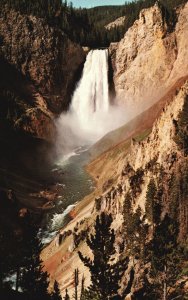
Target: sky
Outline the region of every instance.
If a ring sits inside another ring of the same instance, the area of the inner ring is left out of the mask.
[[[76,7],[85,7],[89,8],[97,6],[106,5],[121,5],[125,3],[125,0],[72,0],[73,6]]]

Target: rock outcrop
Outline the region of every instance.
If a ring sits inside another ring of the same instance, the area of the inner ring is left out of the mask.
[[[126,18],[125,16],[121,17],[120,17],[114,21],[106,25],[105,26],[106,29],[109,30],[110,30],[117,27],[122,26],[123,26],[124,23]]]
[[[179,114],[187,100],[188,90],[188,80],[181,84],[181,88],[178,86],[175,93],[173,91],[159,117],[154,123],[151,131],[145,135],[141,132],[139,136],[133,136],[131,142],[124,141],[92,162],[88,168],[91,172],[99,181],[103,183],[102,188],[99,182],[97,191],[90,195],[90,203],[77,215],[75,219],[66,226],[61,232],[62,235],[71,230],[71,234],[65,238],[61,244],[57,246],[56,239],[43,251],[42,256],[46,269],[51,275],[51,284],[56,278],[60,285],[63,296],[67,287],[72,295],[74,291],[74,285],[72,279],[73,270],[78,267],[80,271],[80,277],[82,274],[88,274],[78,257],[77,252],[79,250],[88,256],[89,251],[84,242],[85,235],[92,227],[95,215],[102,212],[111,213],[114,219],[113,226],[116,232],[116,248],[118,249],[121,237],[123,218],[123,205],[127,193],[131,193],[132,203],[132,207],[134,211],[140,206],[143,213],[145,210],[145,205],[147,188],[151,178],[155,180],[156,184],[162,185],[164,193],[162,199],[164,213],[169,211],[170,204],[169,199],[170,191],[171,187],[169,183],[174,175],[182,169],[182,166],[187,166],[187,159],[178,148],[174,138],[176,134],[175,127],[175,120],[178,120]],[[182,235],[187,234],[188,224],[185,218],[185,211],[187,217],[187,206],[182,197],[181,202],[181,210],[179,215],[180,221],[180,231]],[[133,286],[133,294],[139,281],[139,272],[137,272],[136,282]],[[89,276],[86,276],[87,279],[86,286],[89,282]],[[83,207],[83,203],[78,205]],[[122,282],[122,291],[124,287]],[[63,272],[65,270],[69,272]]]
[[[163,9],[157,3],[152,7],[141,11],[139,18],[127,32],[122,40],[118,43],[111,43],[109,50],[112,62],[114,83],[117,99],[117,101],[127,103],[131,106],[131,104],[138,107],[137,112],[141,112],[148,107],[154,102],[158,100],[178,79],[188,74],[188,64],[187,53],[188,43],[187,39],[188,33],[188,3],[183,7],[177,11],[177,21],[173,28],[168,23]]]
[[[22,15],[18,12],[13,10],[8,10],[5,6],[0,13],[0,46],[1,84],[4,89],[13,92],[15,98],[19,96],[23,101],[22,105],[18,105],[16,113],[19,116],[13,121],[14,125],[30,133],[35,136],[51,140],[54,135],[53,117],[66,108],[69,102],[71,93],[81,67],[85,59],[85,54],[80,46],[71,42],[65,34],[59,28],[49,26],[44,20],[34,16]],[[9,114],[7,109],[6,114]]]
[[[51,274],[51,287],[56,279],[59,283],[63,297],[67,287],[72,295],[74,291],[74,285],[72,275],[75,268],[79,268],[81,276],[84,272],[87,278],[86,287],[89,282],[89,276],[77,254],[78,249],[85,255],[89,255],[89,251],[84,240],[87,232],[91,231],[95,216],[103,211],[112,214],[114,220],[113,227],[116,232],[116,249],[120,246],[119,239],[122,239],[123,207],[125,199],[129,192],[131,199],[131,205],[134,213],[139,206],[143,215],[145,211],[146,195],[149,183],[152,178],[157,187],[163,190],[161,198],[163,214],[170,213],[170,198],[173,176],[178,177],[181,182],[188,164],[187,157],[183,150],[179,148],[175,139],[179,114],[183,109],[188,100],[188,79],[187,41],[186,37],[188,32],[188,3],[177,12],[178,18],[175,28],[170,28],[161,8],[157,4],[152,8],[143,10],[140,14],[140,19],[134,23],[120,43],[112,44],[110,48],[116,94],[119,101],[127,103],[131,102],[136,108],[140,105],[139,109],[143,110],[155,103],[152,107],[136,118],[136,127],[133,120],[123,131],[111,133],[113,141],[119,139],[119,143],[108,150],[91,162],[87,168],[96,180],[97,189],[74,208],[78,215],[59,233],[65,237],[61,244],[57,244],[57,238],[48,245],[42,253],[45,269]],[[178,198],[180,208],[178,217],[180,224],[180,238],[184,238],[188,229],[188,211],[186,195]],[[139,270],[133,286],[132,293],[138,288],[139,276]],[[122,292],[125,285],[123,281]],[[65,234],[71,231],[70,235]]]

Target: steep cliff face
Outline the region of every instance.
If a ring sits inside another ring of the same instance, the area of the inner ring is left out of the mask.
[[[172,97],[169,103],[167,103],[160,116],[155,122],[150,133],[149,131],[144,137],[140,132],[140,138],[136,137],[131,140],[126,153],[125,152],[125,142],[121,145],[119,145],[109,151],[111,155],[116,149],[118,153],[114,157],[113,161],[116,165],[117,176],[116,184],[117,192],[118,190],[118,186],[121,186],[121,191],[125,193],[129,191],[134,192],[134,210],[138,205],[145,211],[145,203],[146,191],[148,183],[151,178],[160,176],[160,165],[164,168],[166,175],[170,177],[174,171],[174,167],[181,163],[183,158],[183,153],[179,151],[177,145],[174,140],[176,134],[174,122],[178,119],[179,114],[182,109],[188,94],[188,81],[186,81],[177,93],[177,95]],[[114,215],[113,206],[107,201],[109,196],[108,191],[103,194],[108,197],[103,197],[102,206],[101,205],[102,210],[106,210],[111,211]],[[136,182],[132,185],[130,179],[137,171],[142,169],[144,171],[142,176],[141,185]],[[101,167],[99,158],[91,163],[90,170],[94,170],[94,166],[96,163],[95,176],[100,174],[105,177],[105,173],[101,173],[99,169]],[[105,180],[115,177],[112,172],[107,172],[108,174],[105,178]],[[118,193],[116,192],[117,197],[113,201],[116,206],[118,198]],[[109,160],[111,156],[103,157],[104,159]],[[139,191],[133,190],[138,187]],[[123,151],[125,155],[122,157]],[[121,202],[121,207],[124,205]]]
[[[124,37],[119,43],[111,44],[109,49],[111,57],[114,74],[114,84],[117,97],[117,101],[123,102],[130,105],[137,105],[140,111],[149,106],[160,98],[166,91],[173,84],[180,78],[186,75],[188,69],[187,50],[188,44],[186,36],[188,35],[188,3],[177,12],[177,22],[174,30],[168,26],[166,17],[162,9],[157,3],[155,6],[141,11],[139,18],[127,32]]]
[[[9,11],[6,7],[0,11],[0,41],[1,75],[1,84],[5,90],[11,90],[15,95],[15,99],[18,95],[25,102],[18,110],[17,115],[22,109],[22,113],[16,121],[16,126],[20,127],[39,137],[51,139],[54,134],[54,130],[52,122],[53,115],[59,113],[68,106],[70,95],[80,68],[85,58],[84,52],[81,47],[71,42],[65,34],[55,27],[51,27],[42,19],[32,16],[23,15],[13,10]]]
[[[87,272],[78,257],[77,252],[79,250],[88,255],[89,251],[84,242],[85,234],[92,228],[92,224],[96,214],[103,211],[112,214],[114,219],[113,226],[116,231],[116,243],[118,249],[118,244],[122,238],[123,208],[125,197],[127,193],[131,194],[133,211],[140,205],[143,214],[145,210],[146,193],[151,177],[155,180],[157,187],[163,189],[162,201],[163,207],[163,214],[169,212],[171,204],[170,196],[172,187],[170,183],[174,175],[181,177],[184,172],[182,166],[187,166],[187,159],[182,151],[180,151],[174,139],[176,134],[175,124],[179,117],[179,114],[187,100],[188,90],[188,81],[186,80],[181,86],[176,88],[169,96],[165,106],[161,111],[153,125],[151,130],[133,134],[132,140],[128,139],[103,154],[91,163],[88,168],[98,182],[96,191],[91,195],[89,199],[84,199],[82,204],[78,204],[82,207],[81,211],[76,210],[77,214],[72,222],[64,229],[60,232],[63,236],[63,242],[59,244],[58,237],[44,250],[42,256],[46,268],[52,276],[51,280],[57,279],[60,284],[63,296],[67,287],[72,295],[73,291],[72,273],[77,266],[82,274]],[[183,238],[188,229],[186,196],[181,198],[179,218],[180,224],[180,234]],[[90,283],[88,275],[86,284]],[[134,284],[132,291],[133,293],[136,287]],[[86,207],[83,209],[84,203]],[[62,271],[66,268],[66,272]]]

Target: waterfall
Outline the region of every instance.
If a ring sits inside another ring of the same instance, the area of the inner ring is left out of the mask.
[[[110,105],[108,79],[108,50],[92,50],[88,53],[81,78],[73,94],[71,104],[68,112],[61,115],[57,122],[58,136],[58,147],[60,152],[66,153],[70,153],[77,147],[85,145],[90,145],[95,142],[107,133],[125,123],[125,111],[116,105]]]
[[[77,115],[80,125],[84,128],[88,126],[90,121],[95,118],[95,114],[104,112],[104,113],[108,111],[109,107],[109,102],[108,79],[108,50],[93,50],[89,52],[84,68],[82,77],[74,94],[72,100],[71,108],[70,109],[72,113]]]

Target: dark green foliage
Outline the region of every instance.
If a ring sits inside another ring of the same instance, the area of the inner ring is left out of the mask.
[[[124,222],[123,226],[124,232],[124,238],[126,242],[126,251],[132,255],[137,256],[135,257],[144,259],[145,255],[145,248],[144,246],[148,232],[148,225],[144,223],[146,219],[142,218],[142,214],[140,206],[139,205],[135,213],[133,212],[131,204],[131,198],[129,192],[126,196],[124,203],[124,211],[123,209]]]
[[[130,179],[129,180],[132,191],[132,193],[134,197],[139,193],[141,192],[141,186],[143,183],[143,178],[144,172],[142,168],[139,168],[135,173],[134,175],[130,176]]]
[[[16,217],[17,211],[17,206],[15,201],[11,206],[10,203],[10,199],[7,199],[7,194],[5,199],[0,191],[0,207],[1,211],[0,220],[0,275],[0,295],[2,290],[6,285],[6,290],[12,289],[12,282],[4,282],[5,278],[10,276],[14,274],[16,275],[16,282],[15,287],[17,293],[19,285],[20,269],[23,263],[23,257],[25,256],[26,250],[24,246],[23,235],[22,230],[18,221]],[[14,201],[14,198],[11,193],[11,200]],[[7,217],[7,210],[9,210],[9,217]],[[23,225],[24,228],[24,224]]]
[[[98,299],[102,300],[113,299],[118,299],[119,282],[122,277],[128,266],[129,259],[127,258],[113,264],[113,256],[115,253],[115,248],[114,244],[115,240],[115,236],[114,231],[111,227],[112,223],[112,216],[102,213],[101,216],[97,216],[95,227],[95,234],[91,234],[91,236],[87,238],[87,244],[91,250],[93,254],[93,259],[84,256],[80,251],[79,256],[85,266],[89,268],[91,276],[91,284],[88,290],[84,292],[84,299]]]
[[[46,300],[50,299],[50,295],[49,295],[47,290],[48,288],[48,275],[47,273],[43,271],[42,263],[40,259],[40,255],[42,248],[42,246],[37,235],[37,231],[36,229],[31,227],[27,233],[29,238],[26,242],[25,246],[28,251],[27,256],[25,256],[21,270],[23,271],[21,273],[20,286],[26,296],[28,300],[34,300],[32,299],[39,300]]]
[[[0,241],[1,245],[0,250],[0,295],[3,295],[3,299],[24,299],[46,300],[51,299],[47,292],[48,284],[48,278],[47,274],[43,272],[40,259],[41,246],[37,236],[37,230],[31,223],[30,214],[26,217],[18,221],[21,223],[12,223],[12,220],[5,220],[6,224],[2,223],[3,217],[0,218]],[[5,278],[14,274],[16,275],[16,282],[14,285],[17,291],[12,291],[12,284],[10,281],[6,283],[4,281]],[[23,289],[21,293],[18,292],[19,288]],[[22,224],[22,228],[18,226]]]
[[[93,48],[98,47],[105,47],[109,46],[110,42],[115,42],[119,41],[134,22],[139,16],[141,9],[150,7],[155,4],[156,0],[141,0],[128,2],[121,6],[111,6],[97,7],[90,9],[77,9],[73,8],[72,4],[67,5],[67,1],[55,0],[40,0],[36,1],[30,0],[1,0],[1,5],[8,5],[9,8],[12,8],[17,10],[24,14],[30,15],[31,14],[45,19],[50,26],[57,26],[63,30],[74,41],[84,46],[88,46]],[[169,25],[169,29],[174,26],[176,20],[173,8],[187,1],[185,0],[161,0],[160,2],[165,7],[161,7],[163,15]],[[105,25],[122,16],[126,16],[123,26],[115,27],[110,30],[105,29]]]
[[[171,179],[169,183],[170,199],[170,215],[174,220],[178,221],[179,212],[179,208],[180,192],[181,185],[180,180],[180,176],[177,174],[173,174]]]
[[[14,235],[11,232],[7,231],[6,230],[2,224],[0,224],[0,266],[0,294],[5,286],[4,281],[4,280],[12,270],[13,268],[12,264],[13,254],[10,250],[10,240],[13,241],[15,241]]]
[[[178,241],[178,224],[174,221],[167,215],[166,215],[159,225],[156,226],[150,246],[150,251],[149,260],[151,263],[151,267],[150,276],[152,279],[150,299],[160,299],[164,297],[163,299],[171,299],[171,293],[178,295],[179,289],[178,285],[176,285],[181,273],[182,269],[182,252],[179,246]]]
[[[68,294],[68,290],[66,288],[66,293],[64,299],[65,300],[70,300],[70,298]]]
[[[124,202],[123,209],[123,213],[125,226],[127,226],[128,228],[129,224],[129,223],[131,219],[132,213],[133,215],[132,204],[132,199],[129,192],[128,194],[127,192]]]
[[[145,205],[146,212],[146,216],[150,222],[151,221],[153,224],[153,210],[156,194],[157,191],[155,183],[153,179],[151,179],[148,185],[146,196],[146,207]]]
[[[180,233],[180,238],[185,239],[183,238],[187,238],[188,228],[188,163],[187,158],[184,162],[184,165],[182,166],[181,167],[182,174],[181,179],[180,199],[179,204],[179,215]]]
[[[57,281],[55,281],[54,285],[54,289],[51,295],[50,300],[61,300],[62,299],[59,288]]]
[[[175,124],[176,128],[176,135],[174,139],[178,146],[184,153],[186,156],[188,153],[188,94],[186,97],[182,111],[179,113],[178,120]]]
[[[187,158],[184,158],[184,162],[177,166],[174,173],[171,177],[170,181],[169,182],[169,213],[172,218],[179,224],[179,238],[182,240],[187,237],[188,227],[188,206],[187,202],[188,196],[188,163]]]
[[[79,278],[79,270],[77,269],[75,269],[74,274],[74,286],[75,290],[74,297],[75,300],[78,300],[78,292]]]
[[[85,278],[83,274],[81,285],[81,291],[80,300],[84,300],[85,286]]]
[[[42,18],[46,19],[50,24],[55,25],[56,23],[56,19],[58,14],[61,11],[62,7],[65,7],[61,0],[33,0],[35,1],[29,0],[1,0],[1,5],[6,5],[9,7],[21,12],[23,14],[31,15],[31,14],[36,16]]]
[[[153,225],[157,224],[160,220],[161,210],[161,199],[156,196],[159,196],[155,182],[153,179],[151,179],[148,185],[146,196],[146,203],[145,207],[146,211],[146,217],[152,224]]]

